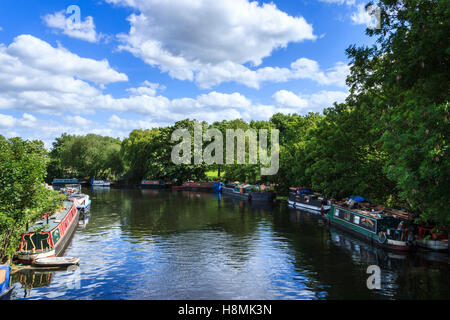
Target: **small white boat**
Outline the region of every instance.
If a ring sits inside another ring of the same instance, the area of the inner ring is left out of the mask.
[[[48,258],[39,258],[33,261],[32,265],[38,267],[65,267],[73,265],[78,265],[79,263],[79,258],[77,257],[50,257]]]
[[[91,179],[91,183],[92,187],[108,187],[110,186],[110,182],[108,181],[103,180],[99,180]]]

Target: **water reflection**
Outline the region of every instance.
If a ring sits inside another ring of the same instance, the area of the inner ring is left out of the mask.
[[[26,285],[14,293],[13,299],[254,299],[350,299],[423,298],[449,298],[448,261],[443,257],[432,259],[426,255],[400,256],[382,251],[328,226],[327,221],[320,215],[288,208],[284,203],[264,204],[245,201],[212,193],[164,190],[122,190],[101,188],[87,191],[92,199],[90,222],[78,229],[65,255],[80,257],[80,268],[75,272],[62,272],[27,274],[12,281]],[[382,290],[372,291],[367,288],[367,265],[378,264],[382,270]]]

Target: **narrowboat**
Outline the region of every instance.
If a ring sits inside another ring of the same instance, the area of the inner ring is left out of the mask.
[[[324,198],[322,195],[315,193],[304,187],[300,188],[291,187],[289,193],[288,204],[292,207],[307,211],[312,211],[325,213],[329,211],[331,207],[331,201]]]
[[[84,194],[81,193],[81,185],[77,184],[75,185],[68,185],[65,187],[60,189],[59,191],[65,195],[67,200],[69,201],[76,202],[76,206],[78,210],[82,213],[89,211],[91,202],[88,195]]]
[[[440,229],[430,225],[421,225],[417,227],[417,233],[415,237],[415,242],[416,246],[434,251],[448,251],[448,233],[445,227]]]
[[[411,215],[403,211],[386,208],[382,206],[374,204],[367,200],[361,197],[351,197],[348,199],[344,199],[344,201],[332,203],[331,209],[328,213],[328,217],[330,224],[349,232],[365,240],[390,250],[409,251],[412,247],[414,238],[412,230],[412,219]]]
[[[81,185],[79,184],[68,184],[70,185],[66,185],[58,190],[59,192],[64,194],[67,197],[74,194],[80,194],[81,192]]]
[[[190,181],[183,183],[182,188],[187,191],[213,191],[213,186],[215,182],[197,182]]]
[[[110,187],[111,183],[108,181],[103,180],[99,180],[91,179],[90,183],[92,187]]]
[[[36,258],[53,257],[61,255],[67,246],[78,224],[79,212],[76,207],[76,202],[64,201],[62,209],[51,216],[46,215],[39,221],[29,228],[26,233],[22,234],[17,257],[19,261],[25,264],[31,264]]]
[[[11,269],[9,265],[0,265],[0,300],[5,300],[9,299],[9,296],[14,288],[15,287],[10,285],[10,271]]]
[[[276,194],[270,186],[262,185],[258,186],[246,184],[231,184],[225,186],[221,188],[223,194],[233,196],[244,200],[253,201],[260,201],[273,202],[276,198]]]
[[[163,189],[170,188],[170,185],[165,183],[163,180],[142,180],[140,187],[144,189]]]
[[[71,185],[80,183],[78,179],[53,179],[52,185],[55,190],[59,190],[59,189],[64,187],[67,185]]]

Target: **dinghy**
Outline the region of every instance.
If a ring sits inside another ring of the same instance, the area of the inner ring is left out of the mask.
[[[73,265],[78,265],[79,263],[79,258],[77,257],[50,257],[48,258],[40,258],[33,261],[32,265],[38,267],[65,267]]]

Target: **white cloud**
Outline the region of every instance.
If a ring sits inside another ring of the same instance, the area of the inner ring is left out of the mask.
[[[81,128],[85,128],[93,125],[95,123],[92,121],[87,119],[80,116],[67,116],[63,118],[67,123],[73,126],[79,127]]]
[[[365,25],[370,28],[374,28],[377,24],[375,15],[370,15],[367,11],[364,4],[359,4],[356,11],[352,13],[351,18],[354,24],[360,24]]]
[[[107,60],[99,61],[80,57],[61,47],[55,48],[46,42],[30,35],[19,35],[8,47],[0,44],[0,109],[15,109],[43,113],[58,113],[68,110],[75,112],[83,112],[91,108],[93,103],[101,95],[101,91],[93,84],[104,85],[110,83],[129,80],[127,76],[112,69]]]
[[[0,114],[0,128],[5,129],[7,129],[18,126],[27,127],[33,127],[36,123],[37,119],[32,115],[27,113],[24,113],[22,117],[23,118],[14,118],[13,116],[2,114]]]
[[[266,76],[268,80],[280,76],[273,73],[285,73],[284,69],[265,69],[256,73],[243,65],[248,62],[254,67],[260,65],[263,59],[271,55],[274,50],[286,47],[290,43],[316,39],[311,25],[301,16],[293,17],[280,10],[272,3],[259,4],[255,1],[239,0],[218,1],[214,0],[196,1],[168,0],[106,0],[110,3],[129,6],[135,9],[140,14],[132,14],[128,19],[131,26],[129,33],[118,35],[122,43],[119,48],[130,52],[152,66],[157,66],[164,72],[168,72],[171,77],[181,80],[196,81],[202,89],[226,81],[236,81],[254,87]],[[246,74],[252,78],[246,82]]]
[[[334,102],[340,103],[344,102],[348,94],[347,92],[339,91],[320,91],[316,93],[307,95],[305,94],[296,94],[290,91],[284,90],[280,90],[275,93],[272,98],[276,106],[284,108],[290,108],[292,112],[302,113],[311,112],[321,112],[325,108],[332,107]]]
[[[157,91],[162,90],[160,91],[167,89],[163,86],[157,83],[151,83],[147,80],[143,82],[141,87],[135,88],[131,88],[127,89],[127,91],[135,95],[142,95],[155,96]]]
[[[60,11],[53,14],[48,14],[42,18],[47,26],[60,31],[64,34],[70,37],[79,39],[84,40],[90,42],[97,42],[100,40],[101,36],[96,33],[94,21],[91,16],[86,17],[85,20],[78,23],[73,23],[70,19],[66,18],[64,11]]]
[[[18,120],[13,117],[8,115],[0,114],[0,128],[9,128],[13,127],[16,123],[16,122]]]
[[[126,131],[130,131],[136,129],[148,129],[162,126],[164,124],[143,120],[130,120],[121,118],[114,114],[108,119],[108,126],[116,130],[118,129]]]
[[[54,139],[64,133],[79,135],[84,135],[89,133],[93,133],[101,135],[105,135],[117,137],[124,137],[128,135],[129,131],[114,130],[108,126],[102,125],[87,127],[80,126],[80,123],[68,122],[73,119],[70,117],[65,117],[64,119],[68,124],[47,119],[37,118],[30,114],[24,113],[21,118],[17,118],[8,115],[0,114],[0,134],[8,138],[13,137],[20,136],[26,139],[35,140],[42,140],[47,148],[51,148]],[[94,121],[78,117],[77,119],[80,121],[91,124],[95,124]],[[10,130],[14,127],[14,131]]]
[[[341,87],[346,87],[345,80],[350,71],[349,66],[342,62],[338,62],[332,67],[326,70],[322,70],[317,62],[313,60],[305,58],[301,58],[291,63],[290,68],[268,67],[260,68],[254,71],[242,65],[236,64],[231,62],[227,62],[217,65],[203,68],[197,75],[196,80],[198,84],[201,88],[209,88],[222,82],[227,81],[234,81],[253,88],[259,88],[262,82],[285,82],[295,79],[308,79],[322,85],[333,85]]]
[[[272,97],[278,106],[287,107],[291,107],[304,108],[308,105],[308,101],[302,98],[290,91],[284,90],[280,90],[275,93]]]

